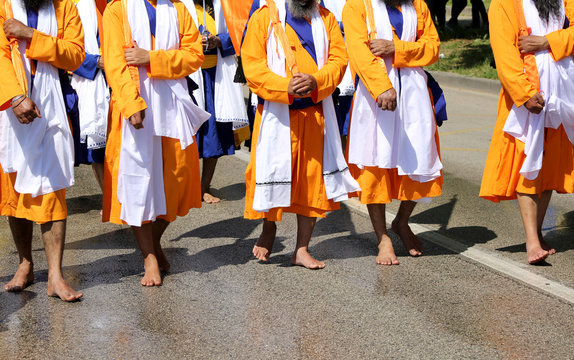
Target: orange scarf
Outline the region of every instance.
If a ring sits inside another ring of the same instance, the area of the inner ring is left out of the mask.
[[[537,90],[540,90],[539,77],[538,70],[534,54],[521,54],[524,64],[524,72],[527,76],[528,79]],[[519,29],[518,36],[527,36],[531,34],[531,29],[527,27],[524,12],[522,0],[514,0],[515,10],[517,18],[519,25]]]
[[[122,6],[123,18],[124,36],[125,40],[124,49],[132,48],[134,47],[133,40],[131,34],[131,30],[128,18],[127,11],[127,0],[121,0]],[[137,87],[138,91],[140,90],[140,86],[139,71],[137,65],[127,65],[130,75]]]
[[[294,53],[291,48],[286,34],[281,22],[279,18],[279,12],[275,3],[273,0],[267,0],[267,4],[269,11],[272,29],[285,54],[287,64],[290,71],[292,75],[299,73],[298,67],[296,61]]]
[[[376,26],[374,18],[373,8],[372,5],[371,0],[364,0],[364,3],[366,11],[367,19],[367,23],[369,28],[369,32],[368,37],[369,35],[369,40],[373,40],[377,39],[377,35]],[[382,67],[382,68],[386,70],[386,66],[384,61],[382,57],[377,57],[378,64],[379,63]]]
[[[10,48],[12,64],[18,81],[21,88],[25,94],[28,94],[28,87],[24,65],[22,61],[21,54],[19,50],[19,44],[16,38],[12,38],[8,40]],[[6,18],[8,19],[13,18],[12,6],[10,0],[5,0],[5,6]]]

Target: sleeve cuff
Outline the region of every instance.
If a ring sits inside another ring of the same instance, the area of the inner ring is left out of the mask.
[[[74,73],[75,74],[91,80],[94,80],[98,69],[97,66],[99,55],[86,54],[85,60],[82,64]]]
[[[219,37],[221,44],[221,49],[220,49],[222,57],[225,57],[235,55],[235,50],[232,42],[229,33],[223,33],[216,35]]]
[[[131,116],[139,111],[147,109],[147,105],[143,99],[144,98],[138,97],[137,99],[121,106],[121,107],[120,111],[123,117],[123,118],[127,119]]]

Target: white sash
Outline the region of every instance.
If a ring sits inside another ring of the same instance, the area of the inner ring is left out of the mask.
[[[214,102],[216,122],[233,122],[233,130],[248,126],[249,122],[244,97],[242,84],[233,82],[238,66],[235,56],[222,57],[220,48],[217,52],[218,58],[216,67],[215,88],[215,97]],[[215,20],[217,33],[227,33],[228,31],[220,0],[213,0]]]
[[[253,203],[253,209],[260,212],[268,212],[271,208],[282,207],[289,207],[291,203],[291,139],[289,105],[269,101],[265,101],[263,108],[261,123],[256,150],[256,184]],[[325,122],[324,129],[323,160],[323,176],[327,198],[336,201],[342,201],[348,199],[348,193],[361,190],[358,184],[351,176],[342,153],[340,138],[333,101],[331,95],[322,101]],[[329,41],[323,21],[318,11],[313,14],[311,22],[314,43],[317,53],[318,68],[322,68],[328,62]],[[267,60],[270,70],[281,76],[286,76],[285,67],[285,55],[273,32],[271,26],[267,44]],[[280,18],[284,27],[286,13],[284,0],[276,0]]]
[[[192,94],[196,101],[198,105],[201,109],[205,110],[205,102],[204,83],[201,69],[200,67],[197,71],[189,75],[189,78],[195,82],[198,86],[198,89],[194,90]],[[195,5],[193,0],[180,0],[185,6],[190,14],[194,22],[196,27],[199,29],[200,24],[199,21]]]
[[[519,109],[514,104],[505,123],[503,130],[525,144],[525,153],[526,157],[519,173],[527,179],[532,180],[538,177],[539,172],[542,167],[544,144],[544,127],[558,128],[562,123],[570,140],[574,144],[574,85],[572,81],[574,74],[574,63],[571,56],[556,62],[552,58],[548,50],[536,52],[535,57],[539,75],[540,90],[547,103],[539,115],[531,113],[523,105]],[[559,18],[551,15],[549,22],[541,19],[534,3],[530,0],[524,0],[523,4],[525,20],[533,35],[543,36],[552,32],[562,29],[565,19],[563,3]]]
[[[60,84],[58,69],[46,62],[37,62],[33,86],[28,96],[34,101],[43,117],[35,119],[31,124],[26,125],[20,124],[11,109],[0,112],[0,160],[4,171],[8,173],[17,172],[15,190],[22,194],[30,194],[34,197],[51,193],[68,187],[74,184],[73,166],[74,160],[73,142]],[[58,27],[53,1],[49,1],[38,11],[38,25],[37,30],[54,37],[58,37]],[[15,19],[27,25],[27,13],[22,0],[13,0],[12,7]],[[25,57],[27,42],[20,40],[19,45],[26,74],[27,82],[31,85],[31,67],[30,60]]]
[[[191,99],[185,78],[168,80],[148,78],[145,66],[139,66],[141,96],[148,106],[143,129],[136,130],[125,118],[122,125],[122,145],[120,153],[118,184],[118,199],[122,206],[120,218],[131,226],[139,226],[146,221],[154,221],[157,216],[166,214],[166,203],[163,179],[163,166],[161,137],[168,137],[180,140],[182,150],[193,143],[193,137],[201,125],[209,119],[210,115],[195,105]],[[156,27],[155,49],[170,50],[179,49],[179,21],[175,6],[168,0],[158,0],[156,10]],[[144,0],[129,0],[127,4],[127,13],[133,38],[141,49],[152,50],[149,20]]]
[[[340,96],[351,96],[354,94],[355,88],[350,66],[347,67],[345,74],[341,82],[338,87],[340,91]],[[342,12],[346,2],[346,0],[324,0],[325,7],[333,13],[338,22],[342,22]]]
[[[381,110],[360,80],[355,94],[349,132],[349,163],[355,164],[360,168],[367,167],[377,167],[386,169],[397,168],[399,175],[407,175],[412,179],[419,182],[428,182],[440,177],[442,168],[435,140],[436,124],[432,106],[427,86],[427,77],[421,67],[394,69],[391,56],[384,59],[389,78],[393,86],[397,91],[397,107],[394,112]],[[384,1],[371,1],[376,25],[376,31],[380,39],[393,40],[392,28]],[[416,42],[417,16],[414,6],[410,3],[401,5],[403,20],[402,41]]]
[[[110,95],[108,87],[103,71],[97,71],[94,80],[85,78],[73,73],[71,84],[78,94],[78,103],[80,122],[80,139],[82,143],[87,143],[87,149],[94,149],[104,148],[106,144],[107,130],[107,122],[109,109]],[[87,54],[99,55],[99,48],[97,39],[98,33],[97,11],[94,0],[81,0],[76,4],[82,23],[84,34],[85,50]]]

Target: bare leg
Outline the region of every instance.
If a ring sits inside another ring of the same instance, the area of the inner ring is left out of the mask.
[[[410,217],[417,203],[413,201],[402,201],[398,212],[391,225],[391,229],[400,237],[403,242],[405,247],[411,256],[422,256],[422,244],[420,241],[412,231],[408,223]]]
[[[367,206],[373,227],[378,240],[378,254],[375,262],[380,265],[398,265],[399,262],[396,256],[392,242],[387,232],[385,210],[385,204],[368,204]]]
[[[258,260],[263,261],[269,261],[269,257],[271,253],[274,242],[276,235],[276,222],[264,219],[262,232],[257,242],[254,246],[253,250],[253,254]]]
[[[8,217],[8,220],[12,234],[19,256],[19,267],[11,281],[4,285],[4,290],[11,292],[18,292],[23,290],[34,281],[32,254],[32,242],[33,224],[31,221],[24,219],[12,217]]]
[[[214,196],[210,193],[210,186],[212,179],[214,175],[215,169],[218,159],[219,158],[203,158],[203,164],[201,184],[202,189],[202,193],[203,199],[206,203],[211,204],[220,202],[221,199]]]
[[[103,193],[104,183],[104,164],[102,163],[92,163],[92,169],[99,186]]]
[[[41,225],[42,236],[45,248],[48,266],[48,279],[47,292],[49,296],[58,297],[64,301],[74,301],[83,297],[83,294],[71,288],[69,284],[64,280],[62,272],[62,261],[64,248],[66,229],[66,220],[60,220],[46,223]]]
[[[538,234],[541,245],[543,249],[549,252],[549,255],[552,255],[556,253],[556,250],[546,243],[543,237],[542,231],[542,227],[543,223],[549,203],[552,195],[552,191],[551,190],[547,191],[543,191],[541,195],[538,203],[537,220],[537,224]]]
[[[298,227],[297,232],[297,241],[296,248],[291,259],[291,264],[305,267],[309,269],[321,269],[325,267],[325,263],[315,259],[308,253],[308,245],[317,219],[297,214],[297,223]]]
[[[145,274],[141,281],[142,286],[158,286],[162,285],[162,281],[158,262],[155,253],[153,238],[153,227],[152,223],[145,223],[141,227],[131,226],[141,251],[144,258],[144,264]]]
[[[550,253],[542,248],[538,234],[538,215],[539,199],[538,195],[534,195],[517,193],[519,207],[526,235],[526,246],[528,261],[530,264],[534,264],[543,261]]]
[[[170,264],[167,259],[165,255],[161,246],[161,240],[162,236],[169,224],[169,222],[165,220],[161,219],[157,219],[152,225],[153,237],[153,241],[155,254],[157,259],[160,271],[165,272],[169,271],[170,267]]]

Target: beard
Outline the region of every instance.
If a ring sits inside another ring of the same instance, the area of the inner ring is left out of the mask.
[[[408,3],[412,3],[414,1],[412,0],[379,0],[386,4],[387,6],[397,8],[397,7]]]
[[[533,0],[534,3],[539,13],[540,18],[543,20],[550,21],[550,16],[557,17],[560,15],[561,10],[561,6],[560,2],[563,0]]]
[[[34,10],[38,10],[43,6],[49,3],[50,0],[25,0],[23,1],[26,8],[27,9]]]
[[[310,19],[318,7],[318,2],[315,0],[308,0],[305,5],[305,0],[287,0],[288,8],[291,14],[295,18],[301,18]]]

